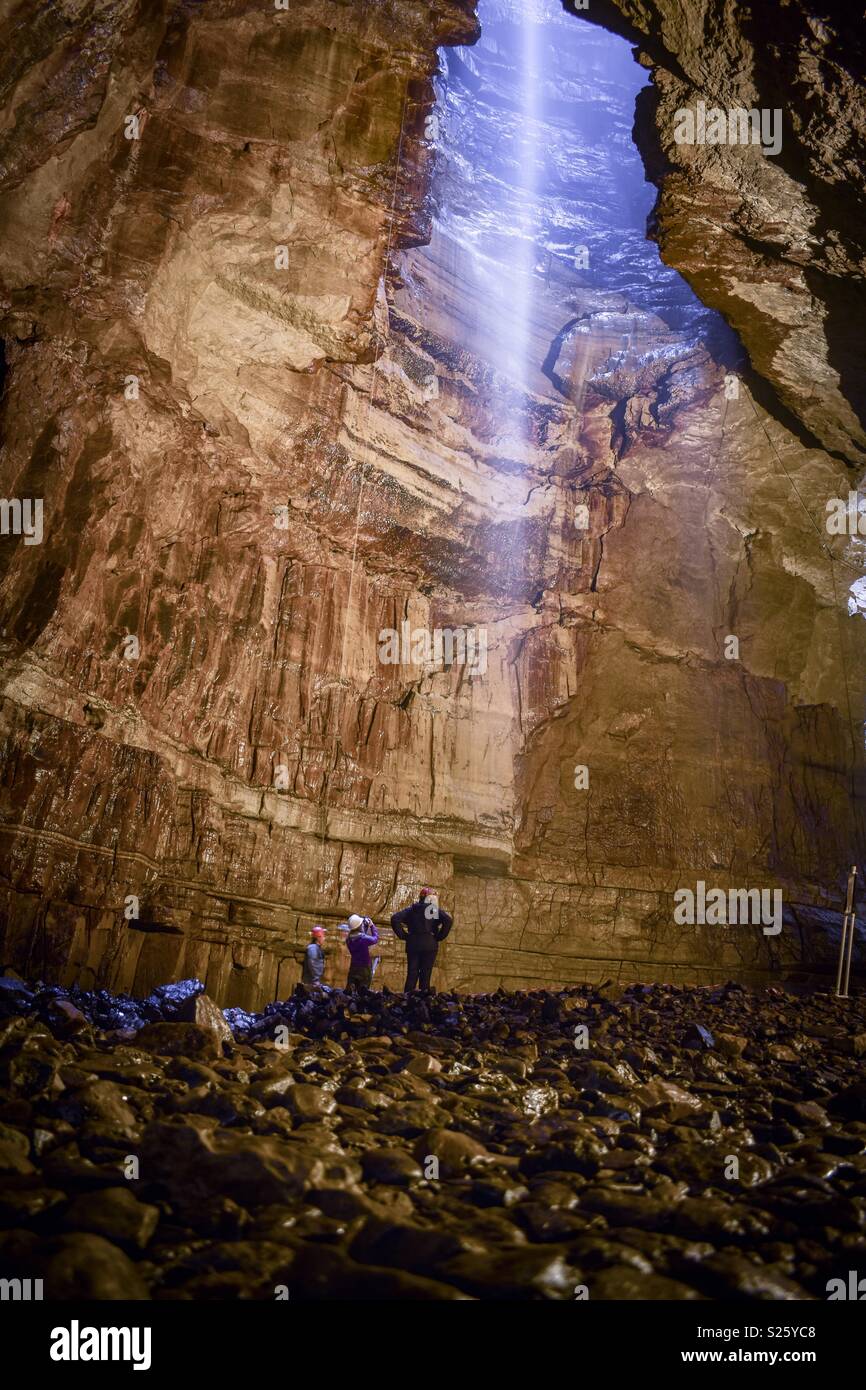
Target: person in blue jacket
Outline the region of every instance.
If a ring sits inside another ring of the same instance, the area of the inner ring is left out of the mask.
[[[453,924],[453,918],[445,910],[439,907],[437,894],[430,887],[423,887],[420,891],[418,900],[406,908],[392,915],[391,924],[395,934],[406,946],[407,960],[406,991],[431,989],[431,976],[439,945],[448,936]]]
[[[305,950],[303,964],[302,983],[307,986],[320,984],[324,975],[326,959],[326,953],[324,949],[325,931],[322,926],[316,925],[311,930],[311,941]]]

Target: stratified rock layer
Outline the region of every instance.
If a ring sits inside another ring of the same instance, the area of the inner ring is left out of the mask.
[[[470,42],[477,32],[470,5],[308,2],[281,13],[238,0],[146,13],[119,3],[14,7],[6,21],[8,110],[0,135],[0,251],[6,348],[2,495],[45,499],[43,544],[0,538],[0,625],[4,649],[2,810],[4,959],[28,974],[145,995],[162,980],[197,974],[220,1004],[254,1008],[291,992],[309,925],[365,910],[381,923],[428,881],[456,917],[436,978],[462,990],[566,982],[592,977],[715,979],[824,965],[837,926],[840,876],[864,849],[861,804],[864,627],[846,614],[845,540],[828,540],[802,499],[847,495],[847,465],[767,415],[744,375],[729,399],[730,364],[711,342],[553,258],[535,286],[530,334],[536,371],[520,387],[495,375],[492,341],[469,340],[470,262],[434,208],[432,105],[437,46]],[[780,887],[785,893],[785,931],[674,925],[672,893],[701,879],[720,887]],[[413,628],[481,627],[489,637],[486,672],[382,665],[379,634]],[[822,417],[800,415],[825,446],[844,454],[856,431],[818,369]],[[400,983],[401,954],[385,928],[381,980]],[[523,448],[503,439],[503,415],[523,423]],[[575,507],[588,507],[589,527],[575,529]],[[345,968],[334,946],[328,980]]]
[[[679,0],[593,0],[584,18],[611,27],[637,43],[655,84],[639,112],[636,129],[652,177],[661,185],[654,229],[666,261],[685,275],[705,303],[720,309],[739,333],[754,366],[811,438],[860,468],[866,461],[866,389],[860,328],[866,306],[866,249],[862,208],[866,162],[866,126],[862,98],[866,56],[860,17],[846,1],[789,0],[743,8],[722,2],[687,6]],[[766,158],[759,148],[727,143],[695,145],[675,141],[677,111],[696,111],[699,100],[710,108],[778,112],[782,148]]]
[[[237,1042],[225,1043],[208,1027],[178,1020],[182,990],[172,986],[137,1007],[153,1020],[137,1032],[105,1033],[56,993],[4,978],[0,983],[0,1071],[6,1096],[0,1115],[0,1270],[4,1278],[42,1278],[45,1300],[150,1298],[160,1300],[217,1299],[824,1300],[862,1259],[866,1242],[866,1088],[860,1078],[866,1042],[865,1006],[728,985],[711,991],[660,986],[477,997],[369,994],[314,999],[302,991],[257,1017],[232,1016]],[[129,1002],[78,998],[94,1020],[130,1023]]]

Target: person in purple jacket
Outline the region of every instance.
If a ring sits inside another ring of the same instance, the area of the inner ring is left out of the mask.
[[[345,942],[350,955],[351,961],[346,984],[347,989],[358,987],[370,988],[372,984],[372,965],[370,957],[370,947],[379,941],[377,929],[370,918],[352,914],[348,920],[349,930]]]

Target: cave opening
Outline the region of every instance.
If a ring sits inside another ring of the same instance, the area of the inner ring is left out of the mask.
[[[558,0],[478,0],[479,38],[472,46],[442,48],[430,134],[437,156],[431,194],[434,209],[433,241],[446,243],[441,253],[464,289],[461,323],[465,348],[488,361],[496,374],[524,390],[544,396],[573,394],[555,372],[558,345],[574,320],[586,317],[588,296],[593,312],[640,312],[688,342],[722,342],[730,353],[733,337],[718,314],[705,308],[679,273],[664,264],[646,229],[656,198],[632,135],[636,101],[650,83],[628,40],[564,10]]]
[[[436,341],[439,356],[457,346],[468,364],[475,397],[491,418],[474,433],[487,471],[496,549],[484,577],[490,593],[538,608],[562,571],[544,540],[541,528],[560,524],[557,516],[541,520],[537,502],[557,477],[571,480],[571,527],[588,532],[594,503],[607,505],[625,494],[610,465],[634,438],[628,398],[646,400],[643,417],[663,434],[683,396],[678,386],[693,369],[693,390],[709,391],[711,377],[744,369],[745,356],[736,335],[718,312],[705,306],[679,272],[665,264],[649,230],[657,195],[634,140],[636,112],[650,95],[649,78],[631,42],[550,0],[479,0],[480,35],[472,45],[442,46],[426,137],[434,153],[429,192],[430,232],[424,244],[398,253],[394,310]],[[598,468],[596,407],[600,401],[610,406],[612,457],[606,468]],[[602,544],[581,551],[591,591],[597,590]],[[725,418],[724,401],[717,412],[720,432]]]

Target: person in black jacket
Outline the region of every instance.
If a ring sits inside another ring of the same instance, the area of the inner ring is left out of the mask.
[[[431,989],[431,976],[439,945],[450,932],[453,919],[448,913],[439,907],[437,894],[430,887],[424,887],[420,891],[418,900],[405,909],[392,915],[391,924],[396,936],[406,944],[407,962],[406,991],[411,991],[418,987],[423,990]]]

